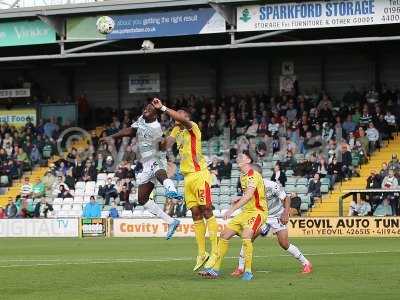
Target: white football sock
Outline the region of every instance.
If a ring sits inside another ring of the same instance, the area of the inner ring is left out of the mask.
[[[172,180],[168,178],[164,180],[163,183],[164,188],[168,191],[177,192],[176,188]]]
[[[290,244],[288,249],[287,250],[291,255],[301,262],[302,265],[308,264],[309,262],[304,256],[299,249],[295,246],[291,244]]]
[[[172,218],[161,209],[153,200],[149,200],[148,202],[143,205],[143,207],[147,209],[148,211],[157,216],[166,222],[166,223],[170,224],[175,220]]]
[[[242,270],[244,270],[245,266],[245,259],[243,246],[242,245],[239,257],[239,261],[238,268]]]

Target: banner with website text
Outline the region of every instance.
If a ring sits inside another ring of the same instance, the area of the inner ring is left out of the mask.
[[[380,218],[368,217],[354,217],[342,218],[329,217],[325,218],[291,218],[288,225],[290,237],[391,237],[400,237],[400,217],[384,217]],[[113,222],[113,236],[118,237],[165,237],[168,229],[168,225],[159,219],[115,219]],[[176,237],[194,237],[194,231],[193,222],[190,218],[181,219],[181,223],[176,232]],[[218,231],[220,232],[226,227],[226,222],[221,219],[217,219],[218,223]]]
[[[335,27],[356,26],[388,24],[400,23],[400,0],[366,0],[362,1],[352,0],[346,1],[328,1],[306,2],[280,3],[242,6],[237,8],[237,31],[287,30],[297,29]]]

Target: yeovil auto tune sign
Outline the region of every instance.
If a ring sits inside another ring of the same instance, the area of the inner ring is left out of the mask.
[[[294,29],[336,27],[355,26],[374,25],[400,23],[400,0],[369,0],[363,1],[350,0],[346,1],[338,1],[282,3],[244,6],[237,8],[237,31],[244,31],[283,30]]]

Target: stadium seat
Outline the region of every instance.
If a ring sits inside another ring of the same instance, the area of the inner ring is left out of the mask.
[[[220,194],[223,195],[229,195],[230,193],[230,187],[227,185],[223,185],[225,186],[221,186],[220,190]]]
[[[77,211],[82,211],[82,205],[80,204],[73,204],[71,209]]]
[[[96,195],[95,188],[96,187],[92,187],[88,188],[86,187],[84,195],[87,196],[92,196]]]
[[[84,190],[85,188],[85,184],[86,186],[85,182],[81,181],[78,181],[75,185],[75,189],[76,189]]]
[[[53,202],[53,206],[54,205],[62,204],[63,202],[63,198],[54,198]]]
[[[298,177],[297,184],[299,186],[303,185],[307,186],[308,184],[308,179],[303,177],[299,178]]]
[[[83,199],[83,203],[86,204],[90,202],[90,196],[84,196]]]
[[[157,187],[156,188],[156,195],[164,195],[165,194],[164,189],[164,187],[159,186]]]
[[[108,211],[104,211],[104,209],[101,213],[101,217],[103,218],[107,218],[109,216],[109,212]]]
[[[83,189],[75,189],[74,196],[85,196],[85,190]]]
[[[99,173],[97,176],[97,181],[103,180],[101,181],[106,181],[107,177],[107,174],[105,173]]]
[[[104,186],[106,182],[105,180],[97,180],[96,184],[96,188],[98,188],[100,186]]]
[[[75,197],[74,198],[73,203],[76,204],[82,204],[83,202],[83,197],[79,196]]]
[[[123,210],[121,214],[121,217],[125,218],[129,218],[133,217],[133,215],[132,211],[128,210]]]
[[[61,209],[61,204],[53,204],[53,209],[56,211],[60,211]]]
[[[73,205],[69,204],[63,204],[61,208],[62,211],[67,211],[71,210],[71,206]]]
[[[300,208],[301,211],[308,211],[309,207],[310,206],[306,203],[301,203]]]
[[[219,199],[220,199],[220,202],[218,203],[223,204],[224,202],[224,204],[228,203],[228,205],[231,201],[231,197],[228,195],[225,194],[221,195]]]
[[[229,186],[230,184],[230,179],[222,179],[220,184],[222,188],[222,186]]]
[[[288,193],[297,192],[297,189],[295,185],[293,184],[286,184],[285,189],[286,192]]]
[[[297,179],[296,177],[288,177],[286,183],[286,185],[296,185]]]
[[[322,193],[328,193],[329,191],[329,184],[324,184],[322,185],[321,186],[321,190],[320,188],[321,192]]]
[[[192,213],[189,209],[186,214],[186,216],[191,218],[192,217]]]
[[[299,194],[304,194],[308,192],[308,187],[304,185],[297,185],[296,188],[295,192]]]
[[[143,213],[143,211],[134,210],[132,213],[132,217],[142,217]],[[123,217],[123,210],[121,213],[121,217]]]
[[[293,176],[294,172],[294,171],[290,169],[285,172],[286,174],[286,176]]]
[[[73,204],[73,198],[64,198],[63,203],[64,204],[71,204],[69,205]]]

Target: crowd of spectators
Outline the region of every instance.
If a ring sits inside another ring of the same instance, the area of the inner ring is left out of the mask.
[[[264,94],[232,95],[217,99],[189,96],[166,101],[166,105],[175,108],[186,108],[191,114],[192,118],[200,127],[205,145],[218,144],[218,149],[208,157],[210,170],[213,175],[213,185],[218,185],[222,180],[231,178],[232,166],[238,153],[245,151],[249,152],[256,163],[262,164],[273,160],[271,179],[285,186],[287,178],[286,172],[291,169],[294,175],[309,178],[308,193],[313,201],[321,197],[320,178],[328,178],[331,189],[336,182],[357,176],[356,166],[367,161],[371,153],[380,148],[385,140],[389,140],[397,129],[400,118],[400,92],[384,88],[380,91],[371,90],[361,93],[351,88],[340,101],[333,101],[325,92],[293,95],[282,93],[277,97],[270,97]],[[117,206],[122,206],[126,209],[131,209],[136,205],[137,189],[134,183],[135,174],[141,167],[136,158],[137,138],[125,138],[110,143],[100,142],[93,130],[92,135],[92,144],[84,150],[72,148],[66,157],[59,159],[41,181],[44,190],[43,197],[71,197],[77,181],[95,181],[99,173],[113,173],[114,177],[106,179],[96,195],[105,205],[110,206],[110,211]],[[56,153],[55,140],[61,128],[53,118],[45,122],[39,121],[36,127],[29,121],[25,127],[19,130],[3,124],[0,131],[0,159],[2,163],[1,175],[7,176],[9,183],[14,178],[18,178],[29,168]],[[121,129],[131,125],[132,121],[138,117],[140,110],[135,108],[110,115],[111,123],[107,124],[101,136],[111,135]],[[168,153],[168,173],[171,178],[181,181],[178,152],[175,148],[172,153]],[[160,121],[163,129],[167,134],[174,122],[165,114],[161,114]],[[50,205],[40,202],[39,209],[41,217],[45,210],[51,211]],[[390,197],[388,200],[392,206],[394,200]],[[16,205],[14,198],[10,205]]]
[[[367,180],[366,189],[383,189],[389,191],[384,193],[380,192],[376,193],[370,193],[367,195],[363,195],[356,201],[352,201],[349,211],[349,216],[359,215],[364,216],[368,215],[381,216],[389,216],[400,215],[399,199],[400,181],[400,162],[396,154],[393,154],[390,163],[383,163],[380,171],[372,170]],[[391,192],[391,190],[398,190],[396,191]]]

